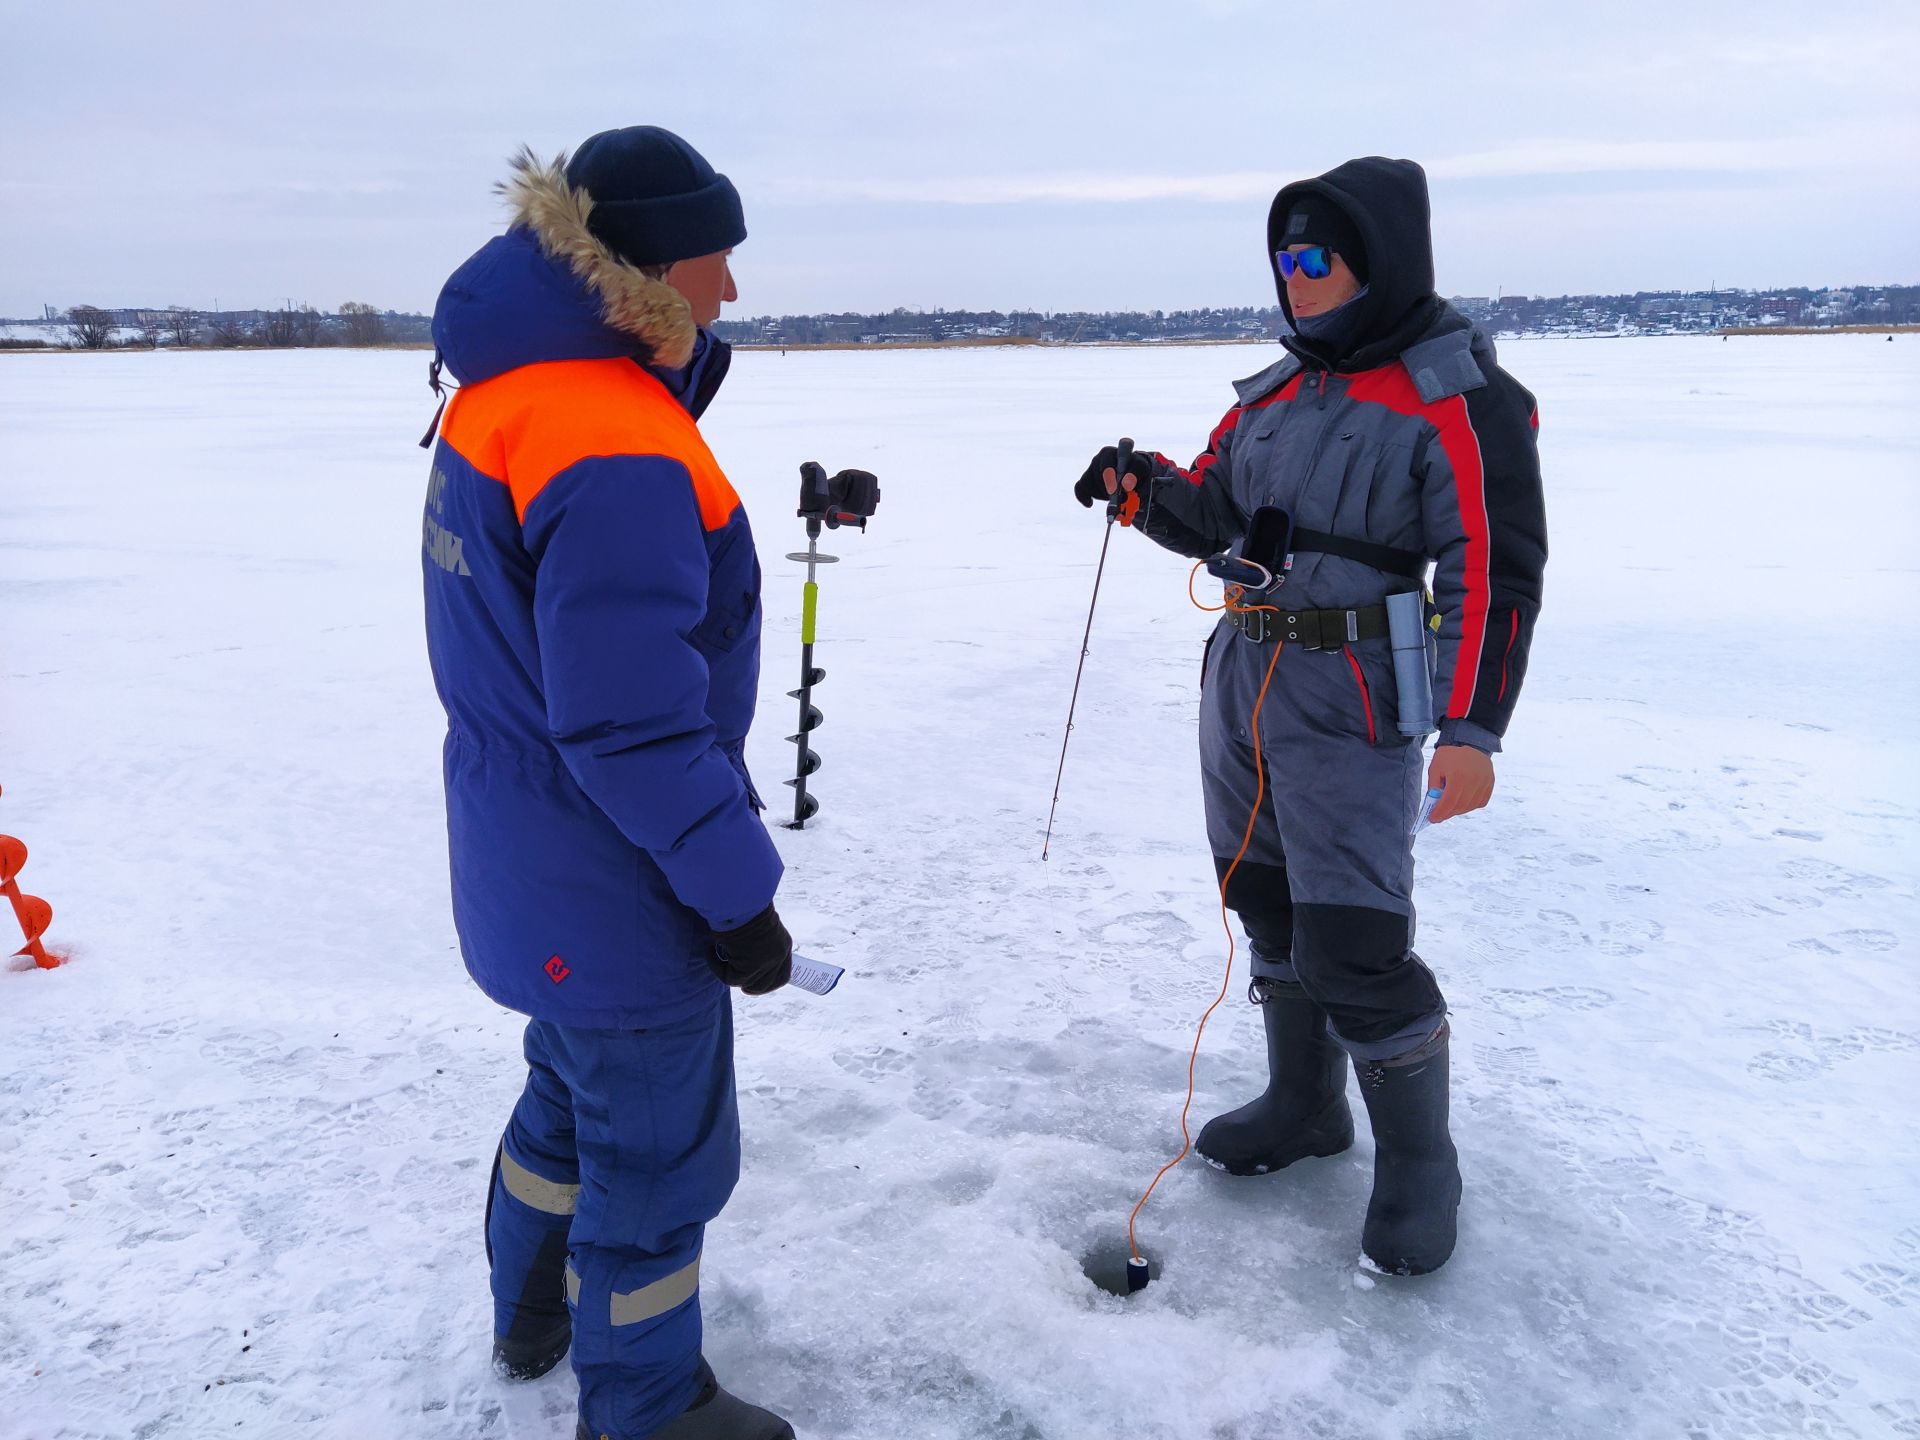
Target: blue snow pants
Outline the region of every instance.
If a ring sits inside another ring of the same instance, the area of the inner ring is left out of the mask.
[[[693,1402],[703,1337],[697,1282],[705,1224],[720,1213],[740,1176],[740,1139],[734,1078],[731,998],[723,991],[710,1011],[672,1025],[640,1031],[583,1029],[530,1020],[524,1035],[528,1080],[504,1133],[489,1200],[487,1234],[497,1337],[544,1333],[571,1311],[573,1365],[580,1387],[580,1418],[590,1433],[635,1440],[659,1429]]]

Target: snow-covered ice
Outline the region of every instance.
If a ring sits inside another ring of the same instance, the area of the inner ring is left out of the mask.
[[[753,761],[763,789],[783,799],[800,593],[792,502],[800,460],[875,469],[885,497],[870,534],[835,534],[822,578],[819,821],[777,840],[790,865],[781,904],[804,950],[850,970],[830,997],[788,992],[738,1005],[746,1176],[706,1252],[709,1352],[722,1378],[822,1440],[1197,1440],[1920,1435],[1920,1008],[1912,981],[1920,855],[1920,337],[1841,336],[1511,342],[1504,358],[1540,398],[1553,539],[1546,613],[1492,810],[1421,836],[1422,943],[1456,1011],[1456,1125],[1467,1189],[1460,1250],[1446,1271],[1416,1283],[1364,1276],[1355,1265],[1371,1148],[1240,1181],[1190,1161],[1163,1182],[1140,1228],[1162,1278],[1130,1301],[1096,1291],[1080,1263],[1118,1248],[1134,1198],[1173,1149],[1192,1025],[1220,985],[1224,946],[1199,812],[1194,742],[1200,638],[1182,563],[1127,535],[1114,539],[1049,865],[1038,854],[1100,529],[1066,494],[1092,448],[1119,435],[1190,456],[1266,351],[1236,348],[743,354],[707,428],[754,514],[767,575],[768,653]],[[484,1001],[459,968],[447,908],[436,707],[421,645],[418,562],[426,356],[402,353],[160,354],[0,356],[0,829],[24,838],[70,967],[0,977],[0,1434],[11,1440],[193,1440],[214,1435],[549,1439],[571,1435],[571,1377],[510,1389],[486,1372],[489,1312],[479,1229],[488,1161],[520,1080],[517,1019]],[[1201,1054],[1197,1118],[1257,1087],[1258,1022],[1236,985]]]

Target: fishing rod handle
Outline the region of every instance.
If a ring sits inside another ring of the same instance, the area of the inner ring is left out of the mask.
[[[1128,497],[1124,484],[1134,452],[1134,441],[1128,437],[1121,437],[1117,444],[1114,470],[1116,487],[1108,502],[1108,520],[1117,518],[1125,507]]]

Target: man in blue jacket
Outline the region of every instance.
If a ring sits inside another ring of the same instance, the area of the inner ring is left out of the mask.
[[[455,922],[468,972],[493,1000],[526,1014],[527,1082],[496,1155],[486,1222],[498,1368],[515,1379],[545,1374],[570,1348],[580,1387],[579,1435],[608,1440],[782,1440],[787,1422],[721,1390],[702,1358],[698,1279],[704,1228],[731,1196],[741,1161],[728,986],[763,995],[788,981],[792,943],[772,904],[782,870],[742,757],[758,684],[760,574],[746,514],[695,423],[728,370],[729,350],[706,329],[735,295],[726,256],[746,236],[738,192],[681,138],[651,126],[604,132],[548,164],[523,151],[505,187],[513,223],[454,272],[435,307],[436,360],[460,383],[438,432],[423,527],[427,638],[435,683],[448,717],[444,762]]]

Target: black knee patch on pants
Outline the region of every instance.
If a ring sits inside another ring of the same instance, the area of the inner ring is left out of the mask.
[[[1265,958],[1278,960],[1287,958],[1293,950],[1294,908],[1285,867],[1243,861],[1235,868],[1229,858],[1215,856],[1216,875],[1226,884],[1225,902],[1240,918],[1254,949]],[[1234,871],[1229,881],[1228,870]]]
[[[1410,918],[1398,913],[1368,907],[1303,903],[1295,907],[1293,964],[1308,995],[1328,1012],[1338,1036],[1361,1045],[1389,1039],[1444,1013],[1444,999],[1432,974],[1410,950]]]

